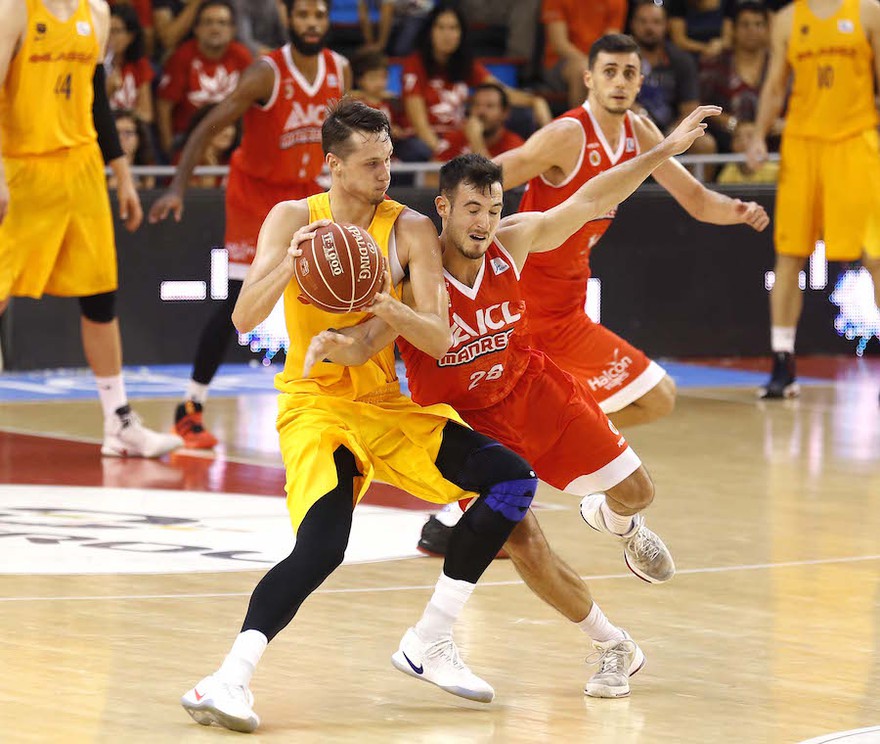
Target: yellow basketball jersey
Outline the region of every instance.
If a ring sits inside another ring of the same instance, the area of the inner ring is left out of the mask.
[[[80,0],[73,15],[65,22],[60,21],[46,9],[41,0],[25,0],[27,7],[27,24],[21,45],[11,62],[5,82],[0,91],[0,128],[3,156],[22,157],[47,154],[94,142],[97,138],[92,115],[93,93],[93,76],[100,52],[88,0]]]
[[[370,317],[368,313],[358,312],[341,315],[326,312],[298,299],[300,291],[294,277],[284,291],[284,308],[286,325],[290,342],[284,370],[276,376],[276,386],[281,392],[325,394],[353,400],[399,391],[392,344],[387,347],[362,366],[350,367],[324,362],[316,364],[307,380],[301,378],[305,354],[313,337],[328,328],[353,326]],[[389,247],[395,222],[405,206],[387,198],[377,208],[368,229],[388,262]],[[328,192],[308,197],[309,220],[333,219]],[[399,297],[398,289],[394,287],[393,292]]]
[[[860,0],[843,0],[836,13],[824,20],[817,18],[806,0],[796,0],[793,13],[793,25],[788,46],[787,59],[794,73],[794,81],[787,114],[785,131],[787,135],[827,140],[840,140],[877,126],[877,114],[874,102],[873,53],[860,20]]]

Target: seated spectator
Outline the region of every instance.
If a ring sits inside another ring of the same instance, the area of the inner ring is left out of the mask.
[[[769,57],[769,35],[768,12],[762,4],[753,0],[749,0],[738,5],[733,26],[733,49],[701,64],[700,76],[700,97],[702,103],[718,105],[724,110],[720,116],[709,118],[708,124],[721,152],[731,152],[733,135],[738,125],[755,121],[761,86],[766,74]]]
[[[376,51],[386,51],[391,57],[406,56],[412,53],[417,38],[425,21],[435,4],[435,0],[358,0],[358,12],[362,35],[367,48]],[[379,16],[378,24],[374,27],[372,17],[378,4]]]
[[[723,25],[724,15],[721,0],[668,0],[666,6],[669,18],[669,39],[680,49],[690,53],[696,58],[705,60],[720,54],[726,46],[723,37]]]
[[[161,148],[167,155],[173,151],[175,139],[179,139],[187,130],[196,111],[209,104],[218,103],[231,93],[237,85],[241,72],[252,62],[252,56],[245,46],[233,40],[235,35],[235,15],[229,0],[204,0],[197,13],[193,39],[182,44],[168,61],[158,90],[157,119]]]
[[[402,130],[396,123],[396,117],[393,104],[395,103],[393,94],[387,90],[388,86],[388,59],[380,52],[367,48],[363,48],[350,59],[353,79],[353,89],[349,95],[362,101],[371,107],[382,111],[388,119],[391,126],[392,137],[396,140],[401,136]]]
[[[783,7],[793,0],[723,0],[722,7],[724,18],[722,28],[722,36],[723,44],[725,49],[731,49],[733,42],[733,24],[737,9],[741,5],[757,2],[765,8],[768,12],[768,20],[772,22],[772,17]]]
[[[506,29],[505,47],[504,56],[523,59],[530,66],[535,54],[536,33],[535,29],[539,19],[541,0],[461,0],[461,6],[469,23],[502,27]]]
[[[463,129],[455,130],[445,135],[441,149],[435,153],[435,160],[447,161],[461,154],[474,153],[493,158],[524,143],[523,138],[505,127],[510,111],[510,107],[508,97],[504,89],[495,83],[489,82],[477,86],[470,100],[469,114]]]
[[[470,88],[486,82],[494,82],[504,88],[512,106],[530,106],[536,122],[541,127],[552,119],[548,103],[538,96],[501,85],[482,64],[473,60],[467,40],[467,25],[458,5],[444,3],[437,6],[425,22],[420,39],[419,50],[405,60],[403,71],[403,88],[404,126],[410,136],[398,144],[396,151],[401,160],[409,161],[428,160],[441,148],[441,138],[446,134],[463,126],[465,119],[465,106]]]
[[[117,4],[111,10],[108,48],[104,64],[107,71],[106,80],[107,92],[111,110],[120,110],[131,111],[141,122],[150,123],[154,120],[153,99],[151,83],[155,76],[152,67],[145,55],[143,32],[135,10],[131,5]]]
[[[668,134],[679,122],[699,105],[698,77],[695,62],[691,56],[675,47],[666,38],[667,25],[665,9],[651,0],[640,0],[634,9],[631,24],[633,37],[639,46],[642,59],[643,83],[636,100],[636,112],[649,116],[664,134]],[[687,154],[711,154],[717,152],[717,146],[711,134],[707,133],[695,141]],[[715,169],[706,168],[710,178]]]
[[[625,23],[627,0],[543,0],[542,21],[545,25],[545,53],[544,64],[546,81],[553,88],[567,92],[569,106],[573,108],[582,104],[586,97],[586,90],[583,78],[588,65],[588,53],[593,43],[605,34],[622,32]]]
[[[155,165],[156,161],[145,124],[136,117],[132,111],[118,110],[113,113],[120,144],[129,166],[140,166]],[[155,178],[151,176],[134,176],[134,182],[137,189],[149,189],[155,186]],[[115,177],[111,175],[108,179],[108,186],[116,189]]]
[[[241,137],[241,125],[240,121],[235,124],[231,124],[216,131],[208,141],[203,152],[197,162],[196,166],[224,166],[228,164],[233,153],[240,143]],[[220,188],[226,185],[227,176],[193,175],[189,181],[189,186],[197,188]],[[183,140],[174,157],[174,163],[176,164],[189,136],[214,107],[216,103],[200,108],[193,117]]]
[[[144,52],[148,58],[152,57],[154,49],[154,37],[152,0],[109,0],[110,9],[120,6],[130,6],[135,10],[143,35]]]
[[[165,60],[177,49],[180,44],[190,36],[196,16],[205,0],[152,0],[153,10],[153,23],[156,39],[156,59]]]
[[[722,169],[717,180],[719,184],[743,184],[774,183],[778,180],[779,162],[765,162],[755,170],[751,170],[746,163],[728,163]],[[733,151],[738,154],[745,154],[749,141],[755,134],[755,125],[751,123],[742,123],[736,128],[732,143]]]

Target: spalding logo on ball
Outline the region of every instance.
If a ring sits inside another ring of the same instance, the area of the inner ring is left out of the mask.
[[[334,313],[345,313],[361,310],[370,303],[382,286],[386,260],[371,235],[364,229],[356,225],[332,223],[324,227],[317,228],[313,240],[300,244],[303,254],[294,263],[295,275],[301,291],[301,299],[323,310]]]

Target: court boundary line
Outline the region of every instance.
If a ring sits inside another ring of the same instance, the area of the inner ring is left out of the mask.
[[[871,555],[752,564],[742,564],[730,566],[703,567],[677,570],[676,574],[685,576],[720,573],[732,573],[738,571],[770,570],[780,568],[857,563],[861,562],[880,561],[880,554]],[[248,597],[252,592],[163,594],[147,595],[98,595],[39,597],[34,596],[0,597],[0,602],[81,601],[114,601],[137,600],[235,598]],[[312,595],[358,594],[363,593],[379,593],[403,591],[428,591],[434,589],[434,584],[429,585],[403,585],[383,587],[362,587],[342,589],[317,589]],[[633,577],[632,573],[626,573],[580,576],[585,581],[595,581],[629,579]],[[502,587],[524,585],[522,580],[478,582],[480,587]],[[29,574],[11,574],[8,576],[32,576]],[[90,574],[77,574],[77,576],[90,576]],[[33,576],[48,576],[48,573]]]

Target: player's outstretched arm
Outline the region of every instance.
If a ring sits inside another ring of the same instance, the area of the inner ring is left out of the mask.
[[[26,4],[16,0],[0,0],[0,17],[3,21],[0,25],[0,88],[4,84],[11,60],[17,50],[21,38],[27,27],[27,13]],[[1,225],[8,211],[10,196],[2,158],[2,139],[0,139],[0,223]]]
[[[754,169],[767,160],[766,138],[782,113],[785,101],[787,84],[790,74],[786,51],[793,21],[793,5],[788,5],[776,15],[771,26],[771,43],[770,58],[766,76],[760,92],[755,130],[746,147],[747,162],[750,168]]]
[[[185,145],[174,177],[169,187],[152,206],[149,213],[149,223],[155,223],[164,219],[173,211],[176,221],[180,221],[183,211],[183,196],[193,171],[209,139],[214,133],[235,122],[255,103],[268,101],[271,97],[275,80],[274,71],[266,61],[258,60],[245,70],[233,92],[213,108],[190,135]]]
[[[602,216],[634,192],[651,173],[670,158],[685,151],[704,133],[706,126],[704,118],[722,113],[718,106],[700,106],[685,118],[668,137],[656,143],[651,149],[635,158],[615,166],[584,183],[574,194],[557,206],[543,213],[525,213],[504,219],[499,229],[499,239],[518,260],[527,253],[551,250],[559,246],[586,223]]]
[[[537,131],[521,146],[505,152],[493,159],[502,167],[504,190],[509,190],[525,183],[539,175],[552,173],[555,169],[563,179],[575,168],[584,140],[583,130],[575,120],[563,118],[555,121]]]
[[[315,228],[329,224],[329,219],[308,223],[309,212],[307,203],[303,200],[279,203],[272,209],[264,222],[259,235],[255,258],[248,271],[232,315],[233,324],[242,333],[249,332],[268,317],[294,275],[294,260],[301,252],[300,243],[313,239]]]
[[[396,230],[398,257],[405,272],[409,275],[411,302],[405,304],[386,292],[379,292],[366,309],[385,322],[393,330],[393,337],[402,336],[419,349],[436,358],[440,358],[448,349],[451,344],[451,334],[448,317],[448,298],[443,278],[440,243],[434,224],[425,216],[406,208],[397,221]]]
[[[707,188],[674,159],[668,159],[654,170],[653,175],[657,182],[665,188],[691,216],[700,221],[719,225],[746,224],[758,231],[762,231],[769,225],[769,217],[763,207],[755,202],[744,202],[738,199],[734,199]],[[655,124],[645,117],[636,117],[634,127],[640,146],[643,150],[655,146],[663,138]]]

